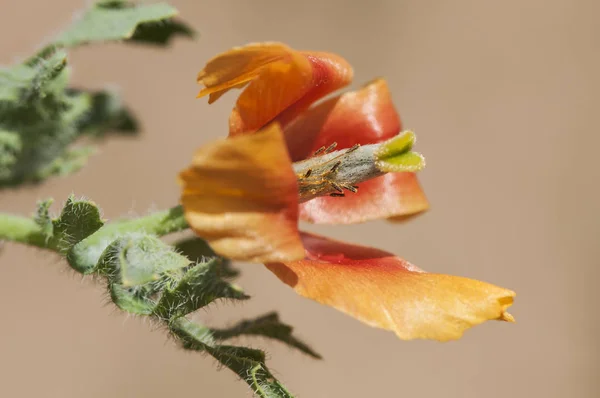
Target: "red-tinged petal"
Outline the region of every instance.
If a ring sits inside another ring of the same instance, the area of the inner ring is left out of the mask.
[[[304,260],[266,265],[283,282],[293,287],[296,292],[303,296],[333,307],[371,326],[393,331],[402,339],[432,339],[442,341],[457,339],[469,328],[488,320],[498,320],[513,321],[512,316],[505,311],[513,302],[514,292],[487,283],[461,277],[438,274],[426,273],[404,260],[382,250],[339,242],[311,234],[301,233],[307,256]]]
[[[283,128],[293,162],[303,160],[319,148],[323,146],[327,147],[334,142],[338,144],[337,149],[349,148],[356,144],[369,144],[381,142],[395,136],[400,132],[401,124],[399,116],[394,106],[387,83],[382,78],[363,86],[360,90],[348,92],[323,102],[309,109],[291,123]]]
[[[368,144],[381,142],[397,135],[401,128],[400,119],[393,104],[390,92],[386,82],[379,78],[356,91],[346,93],[310,108],[284,129],[292,161],[302,160],[319,148],[337,142],[337,149],[349,148],[356,144]],[[383,218],[402,217],[425,211],[430,206],[414,173],[392,173],[366,182],[358,184],[358,192],[341,197],[321,197],[301,204],[300,218],[313,223],[347,224]]]
[[[281,130],[276,123],[255,134],[222,140],[203,147],[196,152],[191,166],[180,174],[183,191],[181,199],[186,219],[193,230],[208,242],[216,253],[232,259],[257,262],[282,261],[291,261],[304,257],[304,252],[297,228],[298,214],[298,195],[296,177],[293,171]]]
[[[415,174],[406,172],[402,173],[390,173],[359,184],[358,193],[349,193],[344,197],[319,197],[304,203],[300,204],[300,218],[305,221],[320,224],[347,224],[358,223],[377,219],[390,218],[395,221],[407,216],[423,212],[429,208],[429,204]]]
[[[320,98],[349,84],[352,79],[353,71],[350,65],[341,57],[332,53],[302,51],[293,53],[295,57],[292,65],[302,65],[302,68],[274,69],[267,69],[246,88],[239,98],[235,107],[230,116],[230,135],[234,136],[240,134],[253,132],[272,120],[276,121],[283,127],[288,124]]]

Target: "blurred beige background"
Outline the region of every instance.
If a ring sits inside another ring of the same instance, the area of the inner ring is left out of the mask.
[[[597,163],[600,78],[600,2],[589,0],[428,1],[424,0],[352,1],[331,0],[277,1],[172,0],[187,21],[200,31],[199,41],[178,40],[167,51],[118,44],[72,51],[73,83],[94,89],[118,84],[124,98],[141,119],[144,129],[140,139],[115,139],[101,145],[101,151],[80,174],[31,188],[0,192],[0,209],[29,215],[37,199],[52,196],[60,202],[72,192],[95,199],[108,219],[170,206],[179,198],[174,175],[188,163],[195,146],[226,134],[228,113],[236,96],[230,95],[209,107],[204,100],[196,100],[196,74],[208,58],[235,45],[264,40],[284,41],[295,48],[334,51],[346,57],[355,67],[355,87],[377,76],[387,77],[406,128],[414,129],[419,136],[418,148],[429,160],[421,179],[433,207],[429,213],[401,226],[380,222],[344,227],[308,227],[332,236],[389,250],[428,270],[472,277],[514,289],[518,295],[512,311],[518,324],[487,323],[468,332],[461,341],[443,344],[425,341],[401,342],[391,333],[370,328],[338,312],[299,297],[261,266],[244,265],[240,283],[254,298],[243,305],[218,304],[195,315],[211,325],[229,324],[244,315],[254,316],[274,309],[326,358],[322,362],[313,360],[274,342],[250,339],[241,341],[268,350],[271,367],[298,397],[499,397],[590,398],[598,396],[599,262],[600,168]],[[78,277],[60,259],[9,243],[0,254],[0,397],[249,397],[249,389],[228,370],[217,371],[210,357],[182,352],[159,330],[140,319],[128,318],[109,305],[103,287]],[[0,64],[8,64],[32,53],[44,38],[58,32],[86,2],[79,0],[0,0]]]

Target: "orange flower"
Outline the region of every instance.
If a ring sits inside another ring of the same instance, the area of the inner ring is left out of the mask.
[[[370,325],[394,331],[401,339],[428,338],[443,341],[460,337],[467,328],[491,319],[513,321],[506,310],[513,302],[514,292],[482,282],[458,277],[427,273],[391,254],[375,249],[347,244],[298,231],[298,217],[314,222],[349,223],[384,217],[397,218],[420,212],[429,206],[413,172],[384,173],[390,171],[414,169],[393,166],[380,168],[376,160],[397,150],[406,155],[414,139],[410,133],[399,135],[400,123],[384,80],[377,80],[354,92],[347,93],[310,107],[318,99],[348,83],[352,76],[351,68],[341,57],[332,54],[295,51],[281,44],[267,43],[233,49],[210,60],[197,79],[207,87],[199,95],[210,95],[209,102],[213,102],[229,89],[245,87],[230,117],[230,137],[207,145],[196,152],[191,166],[179,175],[183,187],[182,202],[189,225],[200,236],[206,239],[217,253],[233,259],[266,263],[268,268],[300,294],[338,309]],[[325,150],[332,142],[337,142],[339,151]],[[422,159],[410,151],[412,161]]]
[[[244,88],[230,116],[229,128],[231,136],[253,133],[273,121],[278,122],[284,130],[289,153],[294,162],[305,158],[321,147],[337,142],[337,149],[349,148],[356,144],[365,145],[384,141],[397,135],[401,129],[401,122],[393,104],[386,82],[381,79],[373,81],[357,91],[345,93],[310,107],[318,100],[350,83],[353,75],[352,67],[340,56],[329,53],[306,51],[296,51],[280,43],[260,43],[232,49],[210,60],[198,76],[198,82],[206,86],[197,96],[209,95],[210,104],[231,88]],[[384,218],[395,218],[420,213],[428,209],[429,204],[414,173],[392,173],[358,184],[358,193],[340,198],[322,197],[301,205],[300,216],[304,221],[315,223],[346,224]]]

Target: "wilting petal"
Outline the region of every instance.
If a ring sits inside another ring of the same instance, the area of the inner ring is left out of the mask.
[[[241,47],[235,47],[219,55],[208,61],[205,67],[199,73],[197,79],[198,83],[202,84],[206,87],[199,92],[198,97],[202,97],[210,94],[209,103],[216,101],[219,97],[231,88],[238,88],[242,87],[250,81],[258,76],[270,65],[277,62],[282,62],[289,61],[289,56],[294,51],[282,43],[254,43]]]
[[[203,147],[195,153],[191,167],[179,174],[184,189],[181,200],[189,226],[200,236],[208,241],[212,248],[219,254],[233,259],[260,262],[297,260],[305,255],[297,228],[298,214],[298,200],[297,183],[279,126],[274,124],[255,134],[222,140]]]
[[[404,173],[390,173],[359,184],[358,192],[354,194],[349,193],[344,197],[321,197],[313,199],[300,205],[300,218],[311,223],[326,224],[349,224],[363,222],[375,219],[390,218],[394,220],[428,210],[429,204],[414,173],[402,172]]]
[[[292,160],[297,161],[305,158],[319,148],[337,142],[337,149],[347,148],[357,144],[368,144],[381,142],[397,135],[401,128],[401,122],[393,104],[386,81],[378,79],[353,92],[349,92],[324,102],[306,111],[284,129]],[[348,194],[344,197],[323,197],[301,204],[300,217],[304,220],[315,223],[328,223],[347,224],[383,218],[400,217],[421,212],[427,209],[429,205],[416,177],[413,173],[393,173],[359,184],[358,193]]]
[[[307,259],[281,264],[267,264],[268,268],[299,294],[335,308],[356,318],[369,325],[393,331],[402,339],[433,339],[443,341],[459,338],[466,329],[488,320],[513,320],[512,316],[504,311],[513,303],[514,292],[487,283],[460,277],[423,272],[411,264],[385,251],[331,240],[311,234],[302,233]]]
[[[229,124],[231,136],[255,131],[270,121],[276,121],[284,126],[294,119],[315,101],[332,92],[348,84],[352,78],[352,68],[344,59],[334,54],[309,52],[294,52],[292,64],[275,63],[258,76],[241,94],[230,116]]]

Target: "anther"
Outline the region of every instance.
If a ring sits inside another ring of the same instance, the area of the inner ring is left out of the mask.
[[[339,193],[335,192],[337,193],[330,193],[329,196],[334,197],[345,197],[345,194],[343,193]]]
[[[341,164],[341,161],[339,161],[335,163],[330,170],[331,173],[336,172]]]
[[[341,184],[341,187],[346,189],[354,193],[356,193],[358,191],[358,187],[353,185]]]
[[[355,144],[346,151],[346,155],[348,153],[350,153],[356,150],[360,147],[360,144]]]
[[[308,178],[312,173],[312,169],[309,169],[305,172],[304,177],[304,178]]]
[[[342,186],[341,186],[336,183],[332,181],[330,181],[330,185],[337,191],[341,193],[343,193],[343,191]]]
[[[316,156],[323,152],[326,149],[325,146],[322,146],[313,153],[313,156]]]
[[[337,142],[334,142],[328,146],[325,150],[325,153],[329,153],[334,150],[337,146]]]

